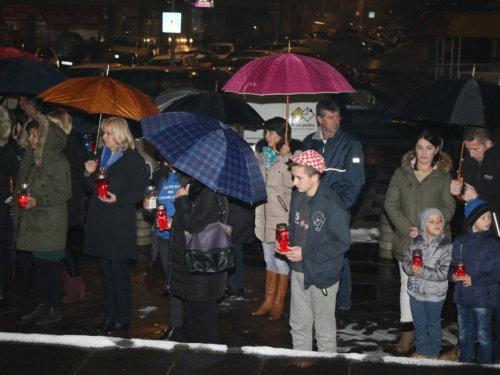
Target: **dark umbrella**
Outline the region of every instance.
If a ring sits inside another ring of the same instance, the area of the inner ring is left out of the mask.
[[[213,118],[200,114],[188,112],[169,112],[145,118],[140,120],[143,131],[144,138],[150,143],[176,168],[186,173],[218,193],[233,197],[251,204],[265,200],[267,197],[265,185],[259,165],[248,143],[230,128]]]
[[[54,86],[66,80],[66,77],[56,69],[42,62],[22,57],[16,57],[14,58],[6,58],[0,59],[0,92],[7,93],[16,93],[37,95]]]
[[[78,33],[70,31],[64,31],[57,37],[60,39],[78,41],[82,41],[83,39],[83,37]]]
[[[479,82],[473,77],[469,79],[447,79],[428,82],[418,86],[406,94],[386,112],[393,115],[417,120],[428,121],[450,124],[490,127],[496,127],[500,125],[500,86],[485,82]]]
[[[205,93],[203,94],[185,96],[175,101],[166,108],[163,112],[188,111],[193,111],[201,113],[211,117],[215,118],[225,124],[243,125],[248,129],[254,130],[261,129],[264,121],[260,115],[246,102],[222,93]]]

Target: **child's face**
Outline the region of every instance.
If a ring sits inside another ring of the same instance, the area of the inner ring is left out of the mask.
[[[291,169],[293,177],[293,183],[297,190],[302,193],[306,193],[306,195],[310,196],[314,195],[317,187],[317,183],[320,177],[316,174],[311,177],[306,174],[304,166],[293,166]]]
[[[426,226],[426,230],[427,234],[433,237],[437,236],[443,232],[443,226],[444,228],[442,216],[439,214],[432,214],[428,219]]]
[[[473,232],[482,231],[486,231],[490,229],[491,225],[491,212],[489,211],[485,213],[478,219],[477,219],[473,226]]]

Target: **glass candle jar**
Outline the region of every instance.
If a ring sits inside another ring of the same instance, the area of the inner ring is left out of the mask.
[[[148,186],[145,191],[144,194],[145,202],[144,207],[148,209],[156,209],[157,205],[157,200],[158,194],[155,188],[155,186]]]
[[[412,264],[415,266],[421,267],[423,266],[422,255],[422,251],[419,249],[417,249],[412,251]]]
[[[280,245],[280,252],[288,252],[289,250],[288,245],[289,247],[289,233],[287,225],[288,224],[282,223],[281,224],[277,224],[276,229],[276,238]]]
[[[455,275],[458,277],[466,276],[466,264],[464,259],[457,259],[455,263]]]
[[[162,204],[158,204],[156,212],[157,218],[157,223],[158,229],[161,231],[169,230],[167,218],[166,206]]]
[[[100,198],[104,198],[108,196],[108,194],[109,180],[104,172],[105,171],[105,167],[103,166],[101,170],[101,172],[97,177],[95,183],[95,187],[97,188],[98,192],[98,197]]]
[[[19,191],[18,189],[17,196],[17,200],[20,208],[26,208],[27,206],[28,200],[28,196],[32,196],[31,190],[29,186],[29,184],[21,184],[21,187]]]

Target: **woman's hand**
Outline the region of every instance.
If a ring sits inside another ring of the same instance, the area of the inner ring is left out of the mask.
[[[186,187],[180,187],[177,191],[175,195],[175,198],[180,198],[178,197],[184,196],[189,194],[190,184],[187,184]]]
[[[167,220],[168,228],[171,228],[172,227],[172,223],[173,219],[172,217],[167,217]]]
[[[462,281],[464,287],[468,287],[472,286],[472,283],[471,276],[467,275],[459,277],[457,277],[454,275],[453,275],[456,279],[456,281]]]
[[[85,164],[86,175],[88,176],[96,171],[98,163],[94,160],[88,160]]]
[[[423,270],[423,267],[412,265],[410,267],[410,271],[414,274],[418,276],[420,276]]]
[[[280,154],[283,155],[287,155],[289,154],[291,150],[289,146],[285,144],[281,147]]]
[[[418,235],[418,228],[416,227],[411,227],[411,231],[409,235],[409,237],[414,238],[416,238]]]
[[[116,203],[116,195],[108,191],[107,196],[105,197],[98,197],[100,200],[106,203]]]
[[[25,208],[26,210],[30,209],[34,207],[36,207],[36,199],[32,196],[28,196],[27,199],[27,203]]]

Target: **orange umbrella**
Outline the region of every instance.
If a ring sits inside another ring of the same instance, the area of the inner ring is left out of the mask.
[[[92,77],[88,78],[76,78],[70,79],[47,90],[38,96],[45,101],[70,107],[82,110],[90,114],[105,114],[122,117],[138,121],[139,119],[161,113],[156,105],[145,95],[140,91],[132,87],[121,82],[108,77]]]

